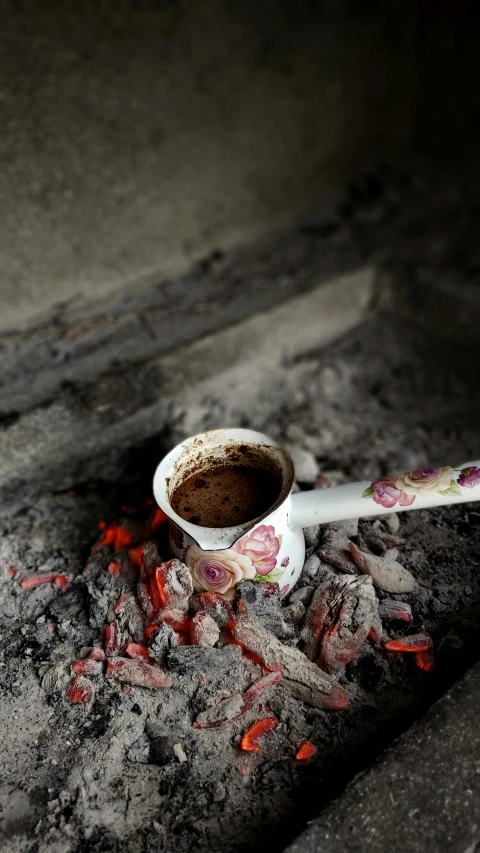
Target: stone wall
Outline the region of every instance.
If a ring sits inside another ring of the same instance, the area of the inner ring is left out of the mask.
[[[128,290],[186,267],[205,254],[255,237],[283,223],[314,203],[329,209],[338,189],[362,165],[409,140],[414,106],[414,64],[412,58],[412,24],[404,4],[292,0],[232,3],[227,0],[176,0],[68,3],[7,0],[2,6],[0,87],[2,232],[0,244],[0,290],[2,297],[0,328],[10,328],[49,312],[56,303]]]

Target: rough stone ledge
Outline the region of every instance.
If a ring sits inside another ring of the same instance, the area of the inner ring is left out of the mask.
[[[478,713],[480,701],[480,663],[476,665],[428,711],[424,718],[415,724],[386,751],[370,769],[356,777],[340,796],[286,849],[286,853],[399,853],[477,853],[480,848],[480,719]]]
[[[141,365],[118,367],[88,383],[67,386],[58,392],[54,400],[27,413],[7,425],[0,433],[0,506],[11,509],[33,499],[43,491],[68,488],[115,467],[116,460],[130,446],[158,434],[168,421],[168,408],[181,399],[188,405],[189,394],[210,394],[213,386],[218,390],[229,385],[228,371],[242,374],[247,382],[253,382],[261,367],[264,374],[286,359],[291,359],[328,344],[362,322],[368,314],[374,288],[374,268],[365,266],[352,273],[339,276],[307,293],[170,353]]]
[[[0,336],[0,419],[8,419],[51,401],[66,384],[92,381],[115,366],[117,370],[144,363],[247,318],[314,289],[335,277],[359,268],[362,264],[360,253],[347,228],[338,220],[325,221],[311,214],[304,226],[290,227],[231,252],[214,252],[183,275],[158,282],[137,282],[127,292],[89,300],[73,300],[59,305],[46,317],[34,324]]]

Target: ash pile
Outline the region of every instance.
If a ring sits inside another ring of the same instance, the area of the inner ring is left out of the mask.
[[[366,703],[365,672],[376,670],[386,676],[400,658],[408,670],[427,675],[433,668],[432,639],[422,630],[409,630],[414,617],[409,601],[418,586],[413,576],[398,560],[404,543],[396,514],[359,526],[356,520],[307,529],[307,556],[300,582],[285,600],[276,584],[243,580],[230,597],[195,587],[190,570],[179,560],[163,560],[167,550],[165,517],[147,501],[124,509],[128,514],[116,523],[99,522],[101,532],[82,571],[72,578],[66,570],[26,574],[9,567],[9,581],[18,597],[48,595],[49,601],[23,629],[19,654],[31,663],[60,725],[41,753],[63,770],[65,803],[56,797],[50,811],[39,820],[35,833],[50,845],[75,834],[72,851],[79,840],[75,822],[81,827],[81,843],[93,842],[107,807],[121,813],[132,792],[98,784],[112,764],[156,770],[156,793],[145,792],[136,817],[158,835],[156,849],[162,849],[164,833],[177,832],[174,849],[189,849],[196,838],[200,848],[222,849],[222,813],[227,813],[237,834],[246,808],[242,781],[272,785],[277,791],[277,810],[297,768],[315,764],[319,748],[335,727],[334,719]],[[117,813],[113,834],[123,834],[132,821]],[[208,804],[203,830],[197,811]],[[158,800],[169,800],[169,815],[165,816]],[[101,820],[92,804],[102,800]],[[212,824],[211,810],[220,812]]]
[[[40,574],[20,579],[20,586],[27,590],[54,583],[60,592],[37,622],[36,634],[38,671],[44,689],[72,703],[92,707],[98,697],[113,689],[130,695],[133,687],[164,692],[179,678],[197,682],[200,694],[192,704],[192,727],[198,730],[227,726],[255,708],[260,715],[278,684],[310,707],[333,710],[345,709],[354,697],[345,669],[369,647],[385,653],[411,653],[417,667],[427,672],[433,669],[432,639],[425,632],[404,635],[398,627],[414,618],[406,597],[418,587],[412,574],[398,562],[399,550],[406,542],[398,534],[399,521],[396,514],[373,522],[368,536],[359,535],[357,519],[307,530],[308,554],[300,581],[285,601],[281,599],[279,587],[274,583],[243,580],[227,596],[194,586],[191,570],[179,560],[163,560],[165,518],[160,510],[153,511],[146,520],[137,518],[141,510],[132,507],[132,515],[104,528],[81,574],[71,581],[68,574]],[[237,680],[236,669],[244,664],[246,678],[259,674],[245,690],[232,689]],[[225,685],[218,698],[208,687],[223,672]],[[273,731],[278,721],[266,715],[264,728]],[[76,650],[72,661],[62,660],[62,651]],[[256,739],[250,751],[259,751],[260,743]],[[262,736],[262,725],[256,724],[256,736]],[[248,752],[247,740],[239,748]],[[202,703],[207,706],[194,713]]]

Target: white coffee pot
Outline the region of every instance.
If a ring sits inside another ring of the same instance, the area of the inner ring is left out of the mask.
[[[304,527],[358,517],[382,515],[387,513],[447,505],[480,499],[480,460],[455,467],[428,468],[395,476],[321,489],[292,493],[294,481],[294,465],[287,451],[266,435],[248,429],[219,429],[188,438],[167,454],[156,469],[153,486],[155,499],[168,518],[171,555],[183,560],[190,568],[196,589],[221,593],[231,598],[235,595],[235,586],[242,579],[277,582],[284,596],[295,585],[301,573],[305,556]],[[281,484],[277,500],[263,515],[241,525],[223,528],[207,528],[186,521],[173,510],[170,499],[177,486],[193,473],[219,463],[230,464],[234,456],[236,464],[258,467],[275,472]]]

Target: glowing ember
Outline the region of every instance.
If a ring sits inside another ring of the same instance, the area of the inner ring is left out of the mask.
[[[143,544],[129,550],[128,553],[129,558],[132,563],[139,568],[144,566],[144,548]]]
[[[126,603],[128,599],[125,593],[122,593],[119,597],[114,607],[114,611],[115,615],[119,615],[123,610]]]
[[[275,717],[271,716],[258,721],[252,725],[242,737],[240,747],[244,752],[258,752],[260,748],[259,740],[266,736],[278,726],[278,721]]]
[[[85,658],[87,659],[77,660],[72,662],[71,667],[72,671],[76,674],[88,676],[97,676],[103,674],[103,662],[100,660],[96,660],[92,658]]]
[[[242,698],[245,704],[252,708],[258,694],[275,685],[282,679],[282,675],[281,671],[272,671],[255,682],[242,694]]]
[[[142,610],[147,619],[151,618],[154,612],[154,610],[152,602],[147,584],[140,580],[137,585],[137,591],[136,589],[138,603],[139,603]]]
[[[382,636],[382,625],[380,620],[373,622],[367,637],[377,648],[380,644]]]
[[[202,592],[193,596],[191,600],[191,605],[196,612],[201,611],[205,611],[217,624],[222,629],[232,630],[235,624],[235,618],[232,606],[228,600],[222,595],[218,593],[206,592]]]
[[[416,652],[414,656],[415,663],[418,668],[428,673],[433,671],[435,662],[433,652],[429,650],[430,651],[424,651]]]
[[[345,689],[329,675],[312,662],[297,648],[285,645],[261,625],[257,618],[249,616],[238,621],[232,634],[252,653],[261,657],[266,667],[272,671],[278,670],[282,672],[288,686],[293,693],[316,707],[334,708],[338,710],[346,707],[349,701],[349,696]]]
[[[125,682],[135,686],[139,686],[153,689],[171,686],[171,680],[161,668],[142,659],[129,659],[118,657],[109,658],[106,676],[111,677],[120,682]]]
[[[160,614],[161,620],[172,627],[176,631],[183,633],[189,633],[190,629],[190,619],[188,615],[179,610],[172,608],[167,608],[169,609],[162,610]]]
[[[163,511],[159,508],[157,508],[154,513],[152,520],[147,524],[148,529],[154,534],[166,523],[167,517]]]
[[[189,599],[193,592],[193,585],[192,576],[187,566],[176,558],[164,563],[155,569],[155,580],[162,607],[172,606],[185,611],[189,609]]]
[[[21,587],[25,589],[30,589],[49,583],[53,583],[59,586],[64,586],[69,583],[69,579],[66,575],[48,574],[41,574],[27,578],[24,578],[21,582]]]
[[[72,679],[66,692],[66,697],[69,702],[74,703],[88,703],[92,701],[94,696],[94,688],[92,682],[87,678],[81,675],[78,675]]]
[[[220,634],[220,629],[216,622],[204,611],[200,611],[191,619],[190,626],[190,632],[191,644],[203,647],[213,647],[218,641]]]
[[[105,627],[105,652],[108,658],[117,654],[120,647],[120,630],[118,621],[115,621]]]
[[[89,654],[89,658],[99,661],[104,661],[106,657],[105,653],[103,649],[99,647],[94,647]]]
[[[144,644],[127,643],[125,647],[125,652],[129,658],[136,659],[150,659],[148,648]]]
[[[214,706],[199,714],[193,725],[196,729],[216,728],[231,723],[249,710],[251,710],[257,701],[259,695],[269,688],[275,686],[282,678],[281,672],[271,672],[252,684],[242,695],[238,693],[224,698]]]
[[[167,597],[157,579],[157,573],[161,570],[157,569],[155,577],[151,578],[148,584],[148,591],[154,614],[156,613],[167,604]]]
[[[295,756],[297,761],[309,761],[315,754],[317,750],[315,746],[309,741],[304,741],[299,747]]]
[[[102,536],[99,541],[99,545],[103,547],[113,546],[114,550],[126,549],[133,543],[133,534],[120,525],[111,525],[110,527],[106,528]]]
[[[404,602],[400,602],[393,599],[384,599],[379,605],[379,613],[380,617],[390,620],[395,620],[409,622],[413,621],[411,606]]]
[[[433,642],[430,636],[424,633],[419,633],[417,634],[391,640],[385,643],[384,647],[387,651],[416,653],[417,652],[428,652],[433,646]]]

